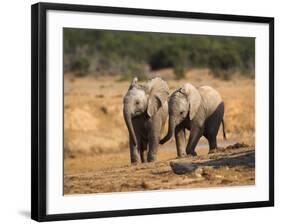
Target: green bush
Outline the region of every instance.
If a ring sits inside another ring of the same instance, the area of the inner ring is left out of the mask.
[[[185,67],[181,65],[176,65],[174,68],[174,70],[175,78],[179,80],[179,79],[183,79],[185,76]]]
[[[208,64],[210,69],[214,76],[227,80],[231,78],[229,77],[237,70],[241,67],[241,62],[239,56],[235,50],[231,48],[227,47],[220,47],[222,48],[212,49],[214,50],[210,52],[209,58],[209,62]]]
[[[86,76],[89,70],[90,64],[87,58],[85,58],[81,57],[81,58],[76,59],[72,64],[71,68],[74,72],[76,75],[81,77]]]
[[[139,81],[144,81],[148,79],[148,71],[147,66],[146,66],[142,64],[137,64],[131,63],[133,64],[128,65],[127,71],[120,77],[119,81],[127,81],[131,80],[135,77],[137,77]]]
[[[149,60],[149,64],[152,70],[160,69],[163,68],[176,67],[180,62],[183,63],[186,58],[182,49],[174,45],[167,45],[169,46],[164,46],[164,47],[154,52],[151,56]]]
[[[133,79],[132,75],[126,74],[122,74],[124,75],[121,75],[119,79],[117,81],[121,82],[126,81],[131,81]]]

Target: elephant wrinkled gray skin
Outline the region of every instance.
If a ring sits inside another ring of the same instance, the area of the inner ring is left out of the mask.
[[[159,143],[163,144],[169,140],[174,133],[175,136],[177,152],[178,157],[182,157],[185,148],[186,154],[196,155],[195,148],[201,136],[204,136],[208,141],[210,150],[217,148],[217,142],[216,138],[221,122],[223,126],[223,134],[225,139],[224,120],[223,122],[224,110],[224,103],[218,92],[211,87],[207,86],[203,86],[197,89],[193,85],[186,83],[185,85],[177,90],[170,96],[169,103],[169,126],[167,135]],[[190,130],[190,133],[187,145],[186,144],[186,138],[185,131],[186,129]]]
[[[168,116],[168,104],[167,100],[169,95],[169,89],[167,83],[160,78],[155,78],[145,83],[137,84],[137,78],[134,78],[126,94],[123,99],[123,113],[125,122],[128,129],[129,135],[130,156],[132,164],[137,164],[141,159],[141,162],[151,162],[156,160],[157,149],[164,126]]]

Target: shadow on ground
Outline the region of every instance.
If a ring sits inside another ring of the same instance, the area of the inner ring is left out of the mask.
[[[231,167],[240,166],[245,166],[250,168],[254,168],[255,166],[255,151],[251,151],[244,154],[234,155],[228,156],[230,157],[216,159],[214,160],[203,162],[193,163],[194,165],[201,166],[212,166],[216,168],[218,168],[222,166],[227,166]]]

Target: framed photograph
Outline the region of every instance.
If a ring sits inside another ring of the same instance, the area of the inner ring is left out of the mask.
[[[34,220],[45,221],[139,215],[274,206],[274,18],[264,17],[126,8],[46,3],[32,5],[32,201],[31,215]]]

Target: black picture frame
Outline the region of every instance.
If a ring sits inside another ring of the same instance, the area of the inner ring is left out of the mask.
[[[38,221],[47,221],[76,219],[95,218],[123,216],[186,212],[213,210],[232,209],[261,207],[274,206],[274,18],[268,17],[263,17],[219,14],[200,13],[177,11],[171,11],[144,9],[111,7],[65,4],[43,3],[32,4],[31,23],[32,28],[31,33],[31,39],[32,43],[31,48],[31,84],[32,88],[31,93],[32,97],[31,102],[31,120],[32,134],[31,145],[32,149],[31,160],[32,161],[31,168],[31,218]],[[154,16],[200,19],[223,21],[249,22],[269,24],[269,107],[269,188],[269,201],[264,201],[203,205],[189,206],[167,207],[123,210],[61,214],[54,214],[50,215],[46,214],[46,138],[47,123],[46,104],[47,95],[46,90],[46,14],[48,10],[57,10],[81,12],[94,12],[129,15]]]

